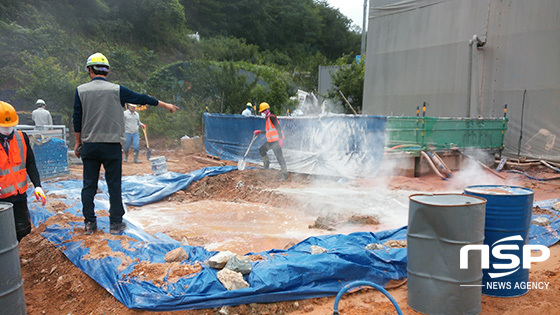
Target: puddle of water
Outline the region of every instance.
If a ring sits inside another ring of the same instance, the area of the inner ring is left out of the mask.
[[[400,227],[407,224],[408,210],[408,196],[413,193],[404,191],[374,190],[370,188],[342,187],[322,187],[320,188],[280,189],[274,191],[301,199],[302,206],[296,209],[292,208],[274,207],[262,204],[241,203],[207,200],[191,203],[161,202],[149,205],[127,212],[125,218],[149,233],[165,233],[177,239],[184,237],[201,240],[203,246],[209,250],[228,250],[241,255],[250,252],[258,252],[274,249],[284,249],[290,243],[294,244],[309,237],[328,234],[347,234],[359,231],[373,232]],[[380,225],[356,225],[343,222],[336,226],[334,231],[318,229],[310,229],[308,225],[313,225],[318,216],[330,216],[334,214],[348,217],[353,214],[374,216],[380,221]]]
[[[375,217],[381,224],[375,227],[375,231],[396,228],[407,225],[408,221],[409,196],[418,192],[417,191],[395,190],[391,190],[386,188],[372,187],[355,187],[337,184],[339,185],[291,189],[284,188],[275,190],[276,192],[293,196],[304,206],[306,212],[318,216],[331,216],[335,215],[348,217],[352,215],[366,215]]]
[[[294,209],[278,208],[260,204],[238,203],[207,200],[197,202],[185,204],[162,202],[146,206],[127,212],[126,218],[149,233],[161,232],[170,235],[189,238],[203,238],[205,242],[204,247],[209,250],[228,250],[240,254],[244,254],[248,252],[258,252],[268,250],[273,248],[282,249],[291,242],[298,242],[310,236],[322,233],[308,228],[316,218]]]

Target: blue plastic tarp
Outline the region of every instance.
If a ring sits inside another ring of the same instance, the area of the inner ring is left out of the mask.
[[[280,124],[285,135],[283,153],[287,163],[288,171],[301,173],[321,175],[351,177],[363,177],[375,175],[379,168],[383,157],[385,140],[385,129],[387,117],[383,116],[347,115],[325,115],[310,117],[278,117]],[[252,139],[254,130],[265,130],[265,119],[258,116],[229,115],[204,113],[205,140],[205,147],[208,154],[214,155],[226,160],[238,161],[243,157]],[[246,161],[254,163],[262,163],[258,148],[267,141],[264,135],[260,135],[253,144],[247,156]],[[279,168],[273,152],[268,152],[272,167]]]
[[[56,246],[79,268],[86,273],[129,308],[160,311],[205,308],[261,302],[269,302],[335,295],[346,283],[364,278],[384,286],[390,279],[400,279],[406,277],[406,249],[400,248],[372,251],[363,249],[369,243],[383,243],[389,240],[405,240],[406,228],[375,233],[361,232],[345,235],[331,235],[309,238],[286,250],[271,250],[247,255],[260,255],[265,259],[252,262],[252,272],[244,278],[250,284],[250,288],[227,291],[217,278],[217,272],[203,263],[218,252],[208,251],[202,247],[182,246],[191,258],[182,264],[200,262],[203,266],[202,270],[191,277],[184,277],[175,282],[160,286],[153,282],[128,276],[135,266],[143,262],[164,263],[164,257],[167,252],[180,247],[180,243],[160,233],[152,236],[128,222],[128,229],[123,233],[132,239],[124,249],[120,240],[106,240],[114,253],[100,259],[88,259],[89,248],[85,248],[82,241],[71,241],[74,228],[83,229],[83,222],[69,222],[71,227],[64,227],[54,224],[46,227],[42,235]],[[134,191],[133,201],[147,202],[151,193],[170,192],[204,176],[231,171],[232,167],[218,167],[196,171],[183,177],[179,174],[161,175],[131,176],[123,178],[123,191]],[[64,201],[69,207],[64,212],[81,217],[80,193],[82,185],[77,179],[43,184],[50,195],[66,195]],[[55,214],[35,203],[30,189],[28,194],[32,221],[37,226]],[[96,208],[108,209],[106,186],[99,185],[103,192],[96,199]],[[98,228],[108,234],[108,217],[102,216],[98,218]],[[321,246],[329,251],[324,254],[310,255],[311,245]],[[122,266],[124,259],[128,264]]]
[[[542,209],[546,209],[551,211],[554,215],[541,214],[537,216],[533,215],[533,220],[537,217],[544,217],[550,219],[550,226],[543,226],[532,224],[530,228],[529,237],[529,244],[536,244],[548,246],[551,246],[557,243],[560,239],[560,212],[556,211],[553,207],[554,203],[560,202],[560,199],[551,199],[547,200],[539,201],[534,202],[534,206],[538,206]]]
[[[150,235],[129,223],[124,235],[130,239],[124,248],[121,240],[106,240],[113,253],[99,259],[88,258],[89,248],[84,247],[83,241],[72,241],[74,228],[83,229],[83,222],[69,222],[71,227],[64,227],[54,224],[47,226],[42,234],[60,250],[78,267],[129,308],[158,311],[164,311],[209,308],[230,305],[273,302],[336,295],[344,285],[357,280],[368,280],[384,286],[390,280],[406,278],[407,248],[386,248],[378,250],[365,250],[366,244],[383,244],[390,240],[406,240],[406,227],[373,233],[369,232],[359,232],[346,235],[328,235],[308,238],[286,250],[272,250],[246,255],[261,255],[264,259],[252,262],[252,272],[244,278],[250,284],[249,288],[227,291],[217,278],[217,271],[204,263],[217,252],[207,250],[202,247],[184,246],[164,234]],[[129,200],[147,202],[158,200],[149,198],[152,193],[164,195],[203,177],[231,171],[232,167],[217,167],[196,171],[190,174],[171,174],[167,176],[131,176],[123,178],[123,191],[134,191]],[[164,263],[164,254],[181,246],[189,255],[189,259],[181,263],[192,265],[199,261],[203,270],[188,277],[183,277],[175,282],[169,282],[165,276],[163,285],[130,275],[136,265],[143,263]],[[81,217],[80,193],[82,186],[81,181],[69,180],[44,184],[49,196],[65,195],[64,203],[69,206],[64,212]],[[541,244],[549,246],[557,242],[560,228],[560,216],[553,216],[551,226],[556,233],[543,232],[540,226],[531,226],[530,239],[532,244]],[[55,214],[33,201],[32,189],[28,193],[30,211],[33,223],[36,227]],[[108,209],[106,187],[101,186],[103,192],[96,200],[96,208]],[[98,217],[98,227],[107,234],[109,225],[108,217]],[[312,244],[327,249],[327,253],[312,255],[310,251]],[[551,207],[553,201],[538,202],[542,209]]]
[[[185,174],[170,172],[156,176],[143,176],[137,175],[124,177],[122,187],[123,202],[128,205],[137,206],[141,206],[162,200],[164,198],[180,190],[186,189],[193,181],[197,181],[207,176],[213,176],[225,173],[230,171],[237,170],[237,166],[222,166],[220,167],[208,167]]]

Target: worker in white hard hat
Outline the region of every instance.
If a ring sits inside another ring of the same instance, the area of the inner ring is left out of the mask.
[[[46,203],[46,197],[41,186],[40,176],[35,161],[35,157],[27,134],[14,128],[19,123],[19,118],[14,108],[8,103],[0,101],[0,202],[12,203],[16,233],[18,242],[25,236],[31,232],[32,225],[31,224],[27,200],[28,178],[35,187],[34,193],[36,198],[41,200],[44,207]]]
[[[122,218],[125,212],[122,201],[121,189],[122,163],[122,148],[121,144],[125,139],[125,126],[123,109],[126,103],[143,104],[165,108],[172,113],[179,109],[175,105],[158,100],[145,94],[137,93],[123,86],[109,82],[106,77],[110,72],[110,65],[108,60],[102,53],[95,53],[88,57],[85,68],[92,80],[77,87],[74,102],[73,122],[75,134],[75,155],[83,160],[83,188],[81,193],[82,209],[84,217],[84,234],[89,235],[97,231],[97,218],[95,214],[94,200],[98,187],[98,182],[101,166],[103,165],[108,188],[110,205],[109,210],[110,234],[118,234],[126,230],[126,225]]]
[[[46,108],[46,104],[44,100],[40,99],[39,98],[36,102],[36,107],[37,107],[32,113],[32,119],[34,122],[36,126],[54,125],[53,124],[52,117],[50,113]]]
[[[128,109],[124,111],[125,129],[125,141],[123,150],[124,154],[123,161],[126,162],[128,161],[128,156],[130,147],[132,144],[134,159],[134,163],[141,163],[138,157],[139,155],[139,127],[146,128],[146,125],[141,122],[138,112],[136,110],[138,105],[132,104],[128,104]]]

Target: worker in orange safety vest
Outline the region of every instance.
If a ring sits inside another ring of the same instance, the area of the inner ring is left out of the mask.
[[[276,116],[270,112],[270,105],[263,101],[259,106],[259,112],[265,116],[266,120],[266,130],[255,130],[253,134],[257,135],[265,132],[267,140],[259,149],[263,162],[263,168],[268,170],[270,163],[267,152],[272,149],[280,165],[282,176],[280,180],[284,180],[287,179],[287,169],[286,162],[283,156],[282,148],[284,144],[284,135],[280,125]]]
[[[3,146],[0,150],[0,201],[12,203],[13,209],[16,232],[18,242],[25,236],[31,232],[31,224],[27,202],[27,175],[35,187],[35,194],[36,198],[41,200],[43,207],[46,203],[46,197],[41,186],[40,177],[35,162],[35,158],[26,133],[13,130],[19,121],[18,115],[13,107],[6,102],[0,101],[0,144]]]

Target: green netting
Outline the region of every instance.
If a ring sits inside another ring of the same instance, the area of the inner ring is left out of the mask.
[[[466,118],[434,117],[403,117],[389,116],[387,120],[386,135],[386,146],[392,148],[396,146],[410,147],[411,146],[417,146],[421,149],[429,148],[434,149],[469,148],[492,148],[503,149],[503,144],[504,134],[507,129],[508,118]]]

